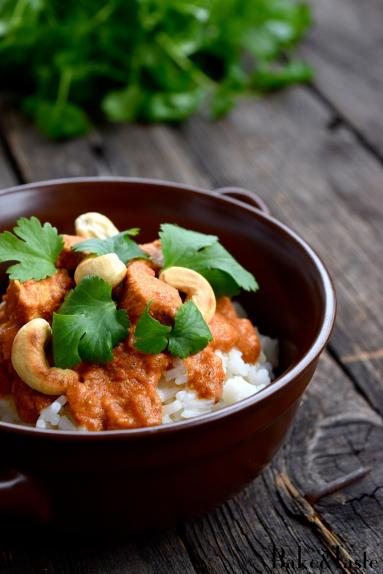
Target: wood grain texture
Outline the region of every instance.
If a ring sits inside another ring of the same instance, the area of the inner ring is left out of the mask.
[[[89,136],[68,142],[53,143],[38,132],[28,119],[17,114],[7,107],[3,107],[0,116],[0,127],[6,135],[7,144],[13,154],[22,178],[26,181],[35,181],[54,178],[105,175],[110,173],[107,166],[103,160],[97,153],[99,137],[96,131]]]
[[[383,159],[383,120],[382,116],[383,100],[383,7],[381,0],[309,0],[313,8],[314,26],[307,36],[301,51],[306,60],[312,64],[315,70],[315,85],[330,101],[344,118],[361,133],[366,140],[372,144]]]
[[[181,570],[187,574],[194,574],[195,572],[184,546],[173,534],[166,532],[158,534],[148,534],[144,537],[129,538],[106,536],[90,539],[84,531],[84,536],[73,538],[67,535],[64,540],[45,534],[43,545],[40,539],[32,534],[29,540],[21,538],[14,540],[6,538],[6,550],[4,550],[4,539],[1,545],[0,568],[0,573],[19,574],[39,573],[54,574],[164,574],[171,573],[178,574]]]
[[[10,163],[7,158],[6,153],[5,144],[4,146],[0,139],[0,189],[6,188],[16,184],[17,182],[17,178],[13,172]]]
[[[189,153],[188,147],[179,136],[177,130],[173,130],[161,125],[143,127],[135,125],[124,126],[114,125],[108,125],[102,132],[102,146],[103,154],[113,174],[123,176],[142,177],[173,180],[177,182],[209,188],[211,184],[207,176],[195,166],[193,156]]]
[[[215,124],[214,129],[204,120],[189,121],[182,131],[202,169],[208,173],[215,186],[234,185],[256,191],[268,202],[274,214],[302,234],[319,253],[329,266],[336,283],[339,307],[337,326],[331,346],[339,357],[348,356],[347,368],[376,410],[383,413],[382,356],[378,351],[383,348],[381,270],[383,266],[383,253],[381,246],[383,223],[381,189],[383,170],[378,161],[360,146],[353,135],[344,127],[335,131],[326,129],[332,115],[308,92],[299,88],[267,100],[246,100],[227,118]],[[367,352],[354,362],[349,358]]]
[[[183,527],[185,537],[198,571],[208,574],[218,572],[297,572],[292,568],[284,569],[273,566],[273,548],[277,549],[278,555],[285,549],[285,558],[296,559],[299,545],[304,558],[317,557],[323,553],[327,562],[325,572],[347,571],[348,563],[343,561],[344,570],[337,570],[338,565],[331,558],[329,534],[336,539],[344,556],[349,555],[354,562],[365,550],[372,559],[377,559],[383,534],[381,525],[383,494],[377,486],[383,482],[383,460],[380,450],[383,429],[382,420],[355,391],[343,373],[335,367],[331,359],[325,356],[299,410],[296,422],[289,437],[269,468],[247,490],[216,511]],[[286,489],[282,477],[288,477],[302,497],[307,490],[325,484],[367,462],[374,468],[368,477],[345,490],[324,499],[316,505],[316,521],[307,520],[307,510],[301,507]],[[308,572],[319,571],[308,567]]]

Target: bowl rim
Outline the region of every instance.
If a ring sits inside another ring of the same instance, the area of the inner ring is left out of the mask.
[[[266,220],[296,243],[312,261],[323,285],[324,299],[324,311],[322,320],[315,339],[311,346],[297,364],[278,377],[269,385],[249,397],[216,411],[183,421],[177,421],[172,423],[140,428],[99,431],[72,431],[48,429],[44,429],[0,421],[0,429],[7,432],[59,441],[71,439],[79,441],[107,441],[111,439],[124,439],[142,437],[151,437],[202,426],[218,420],[238,413],[266,400],[291,383],[308,368],[322,353],[334,328],[337,304],[334,283],[326,267],[321,258],[313,248],[296,232],[273,216],[251,205],[225,195],[220,195],[218,190],[209,190],[196,186],[161,179],[132,177],[110,176],[91,176],[87,177],[69,177],[45,180],[17,185],[0,190],[0,197],[17,193],[53,187],[62,187],[76,183],[95,184],[116,183],[134,185],[147,185],[155,187],[165,187],[193,192],[203,196],[214,197],[224,203],[242,208]]]

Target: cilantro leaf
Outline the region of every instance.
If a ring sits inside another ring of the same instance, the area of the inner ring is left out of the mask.
[[[176,315],[174,326],[169,338],[169,349],[170,353],[181,358],[185,358],[190,355],[194,354],[205,348],[212,339],[212,335],[208,326],[199,310],[192,301],[188,301],[179,308]]]
[[[152,354],[157,354],[165,350],[168,344],[168,336],[172,329],[170,326],[164,325],[154,318],[149,314],[151,303],[149,303],[140,317],[136,325],[135,332],[135,341],[134,346],[141,352]]]
[[[148,258],[148,256],[130,236],[136,236],[139,232],[139,228],[132,228],[132,229],[125,231],[105,239],[91,239],[75,244],[71,249],[77,252],[85,252],[97,255],[103,255],[111,253],[115,253],[125,265],[129,261],[136,258]]]
[[[208,326],[199,310],[192,301],[188,301],[179,308],[175,317],[174,326],[170,327],[161,323],[157,320],[150,316],[149,312],[151,303],[150,302],[136,324],[134,346],[143,353],[154,354],[167,350],[173,355],[183,358],[196,353],[205,348],[212,339],[212,335]]]
[[[98,119],[101,110],[109,120],[135,122],[181,121],[200,110],[211,109],[215,118],[226,113],[242,95],[261,90],[269,90],[307,79],[309,73],[290,66],[291,52],[311,23],[309,3],[295,0],[174,0],[130,0],[65,2],[42,0],[1,0],[0,5],[0,72],[2,81],[9,91],[17,94],[41,131],[54,139],[65,139],[89,132],[91,115]]]
[[[16,279],[22,281],[26,281],[31,279],[40,280],[55,274],[56,270],[55,262],[63,248],[64,244],[63,238],[58,235],[57,229],[53,227],[50,223],[44,223],[44,226],[35,216],[29,219],[22,217],[17,221],[17,225],[13,228],[13,233],[6,231],[0,234],[0,262],[15,261],[20,262],[11,266],[6,270],[11,279]]]
[[[216,297],[226,296],[231,297],[240,294],[240,288],[234,279],[227,273],[218,269],[200,269],[199,273],[205,277],[212,287],[215,293]]]
[[[113,358],[112,351],[113,347],[127,337],[130,324],[127,314],[124,310],[117,310],[116,305],[112,298],[112,287],[102,279],[97,277],[86,277],[75,289],[70,292],[58,312],[54,314],[52,326],[53,353],[55,365],[61,368],[69,368],[83,361],[100,364],[104,363]]]
[[[184,259],[191,256],[194,252],[211,245],[219,240],[215,235],[208,235],[185,229],[179,226],[171,224],[161,224],[159,235],[161,242],[161,246],[164,257],[165,267],[177,266],[181,266]]]
[[[164,259],[164,268],[176,265],[193,269],[206,277],[208,281],[212,280],[212,284],[217,290],[217,295],[232,295],[237,294],[240,288],[250,291],[258,290],[258,285],[253,275],[241,266],[235,259],[218,241],[216,236],[200,234],[171,224],[162,224],[160,233],[161,243]]]
[[[194,254],[183,263],[183,266],[192,268],[201,273],[204,269],[212,270],[210,269],[219,270],[228,274],[240,288],[249,291],[257,291],[258,285],[253,275],[242,267],[226,249],[221,244],[216,243]]]

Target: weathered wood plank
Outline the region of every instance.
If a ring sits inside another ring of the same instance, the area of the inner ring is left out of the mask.
[[[53,143],[44,138],[27,119],[9,110],[1,116],[0,124],[6,134],[7,141],[23,177],[27,181],[34,181],[66,177],[102,175],[136,176],[140,177],[164,179],[203,186],[209,186],[207,178],[199,172],[193,164],[193,160],[186,154],[179,139],[163,126],[149,126],[144,128],[139,126],[106,125],[102,133],[95,131],[87,137],[65,143]]]
[[[270,205],[274,214],[300,232],[320,253],[331,268],[337,288],[339,305],[338,320],[332,344],[338,356],[348,356],[347,367],[376,409],[383,413],[382,356],[379,352],[383,347],[381,271],[383,264],[381,244],[383,221],[381,194],[382,169],[379,163],[359,145],[352,134],[345,128],[333,131],[326,128],[331,117],[328,111],[304,89],[294,89],[282,95],[264,100],[243,102],[228,118],[215,124],[213,130],[207,122],[198,119],[188,122],[182,131],[198,161],[215,185],[236,185],[257,191]],[[370,353],[355,361],[351,358],[365,352]]]
[[[2,144],[0,138],[0,189],[9,187],[17,183],[17,178],[13,172],[9,162],[7,159],[4,147]]]
[[[383,477],[382,455],[380,446],[383,432],[382,420],[355,391],[345,376],[334,364],[330,358],[326,357],[321,362],[319,370],[305,396],[290,436],[270,467],[245,491],[215,512],[183,526],[184,535],[193,559],[199,571],[206,574],[231,572],[262,573],[296,572],[299,546],[302,559],[307,561],[308,572],[319,572],[318,568],[309,567],[309,559],[325,560],[323,572],[356,571],[351,569],[338,570],[337,565],[331,557],[329,540],[318,535],[324,528],[339,539],[340,552],[356,561],[366,552],[370,559],[383,559],[379,552],[382,543],[383,531],[381,526],[383,493],[379,488]],[[362,481],[322,500],[316,506],[319,518],[316,527],[307,522],[282,487],[281,477],[288,477],[302,495],[311,488],[321,486],[359,467],[362,463],[373,467],[369,476]],[[282,568],[280,559],[285,551],[285,560],[295,560],[295,567]]]
[[[185,148],[184,142],[178,137],[178,133],[160,125],[142,127],[135,125],[124,126],[116,125],[110,125],[102,131],[103,152],[111,171],[114,175],[165,179],[210,188],[210,182],[205,174],[201,172],[194,163],[193,158]]]
[[[106,536],[90,539],[86,537],[86,532],[83,537],[59,539],[54,535],[45,537],[43,544],[39,538],[33,536],[27,541],[23,539],[10,540],[6,539],[7,548],[4,552],[4,541],[1,542],[0,569],[1,574],[35,574],[39,573],[54,574],[124,574],[128,573],[141,574],[177,574],[182,571],[186,574],[194,574],[195,570],[182,543],[175,542],[174,534],[167,532],[159,534],[149,534],[144,537],[130,538]]]
[[[319,89],[354,127],[363,134],[364,138],[374,146],[383,158],[383,121],[382,117],[383,99],[383,3],[379,0],[337,0],[310,0],[313,9],[315,25],[309,33],[301,51],[306,60],[313,65],[316,75],[315,83]]]
[[[96,131],[87,137],[68,142],[54,143],[48,140],[36,130],[29,120],[6,108],[0,115],[0,128],[6,135],[7,142],[22,175],[25,181],[35,181],[54,178],[105,175],[110,173],[102,157],[98,156],[93,150],[97,149],[99,139]]]

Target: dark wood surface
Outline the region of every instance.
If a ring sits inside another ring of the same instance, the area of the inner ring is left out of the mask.
[[[242,493],[214,512],[165,532],[116,539],[72,540],[53,537],[46,540],[21,537],[0,538],[0,573],[106,573],[207,573],[383,572],[383,330],[382,253],[383,219],[382,24],[383,12],[380,0],[312,0],[317,23],[300,50],[317,70],[315,85],[256,100],[245,100],[228,118],[213,124],[198,117],[179,127],[101,126],[86,138],[65,144],[48,143],[25,119],[3,107],[0,119],[0,186],[55,177],[110,174],[164,178],[211,188],[234,185],[257,191],[269,204],[274,214],[298,231],[318,250],[334,275],[339,301],[338,320],[333,339],[303,400],[292,432],[268,469]],[[362,467],[370,470],[367,476],[316,501],[310,495]],[[285,551],[286,563],[274,562],[275,554]],[[307,569],[299,570],[299,551]]]

